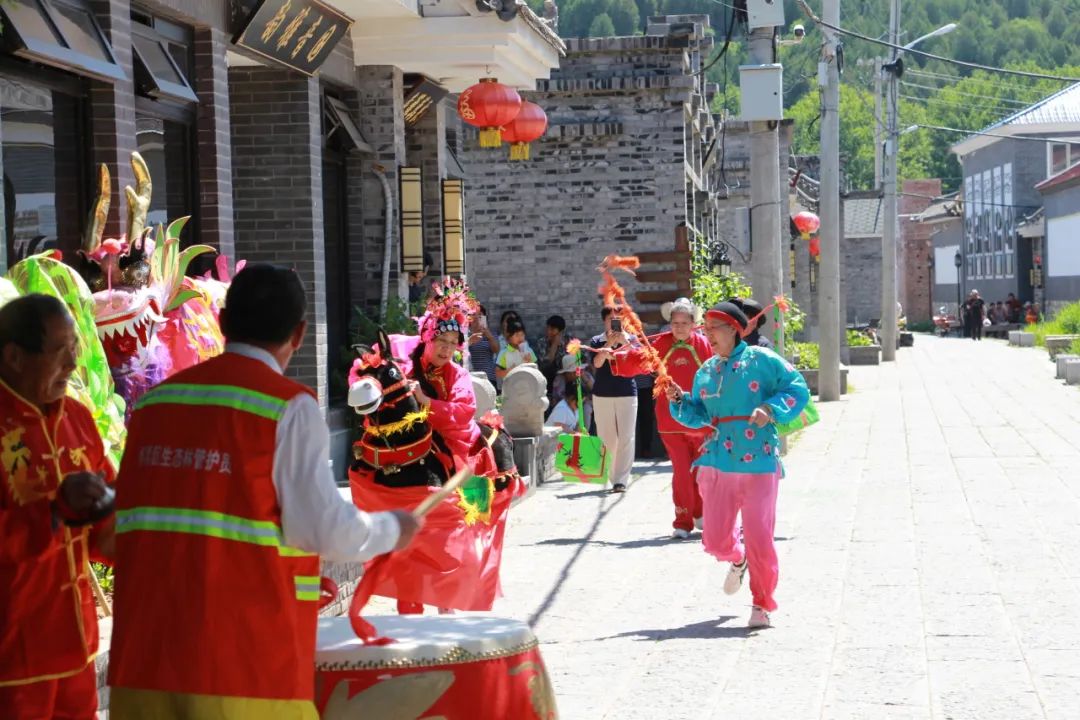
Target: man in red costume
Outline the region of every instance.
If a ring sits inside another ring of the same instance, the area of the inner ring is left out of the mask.
[[[98,647],[98,627],[91,582],[90,556],[99,561],[112,549],[111,513],[111,491],[106,487],[114,475],[89,409],[65,395],[68,381],[76,367],[78,342],[72,318],[61,301],[45,295],[27,295],[0,308],[0,716],[6,720],[92,720],[97,710],[97,686],[94,660]]]
[[[697,487],[697,469],[691,466],[700,454],[705,432],[688,429],[672,418],[666,395],[656,399],[655,408],[658,429],[672,464],[672,496],[675,509],[672,537],[685,540],[700,522],[702,515],[702,500]],[[652,340],[652,344],[664,362],[668,373],[679,387],[688,392],[692,387],[695,375],[699,367],[714,354],[705,336],[695,329],[699,312],[688,298],[679,298],[673,303],[662,306],[663,317],[670,322],[670,329]],[[619,376],[633,376],[650,372],[644,364],[644,354],[639,350],[632,350],[612,366]]]

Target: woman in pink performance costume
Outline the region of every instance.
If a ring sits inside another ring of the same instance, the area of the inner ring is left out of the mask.
[[[778,561],[773,539],[779,478],[783,476],[776,425],[796,419],[811,398],[803,377],[783,358],[767,348],[747,346],[742,339],[750,322],[735,304],[722,301],[706,313],[705,332],[715,355],[704,363],[695,376],[692,391],[688,393],[673,385],[668,392],[672,417],[681,424],[691,428],[712,428],[702,455],[696,463],[704,513],[703,545],[706,552],[731,564],[723,589],[729,595],[738,591],[749,568],[753,606],[749,627],[770,627],[770,613],[776,609],[774,594],[778,579]],[[739,537],[736,521],[741,510],[744,539]]]

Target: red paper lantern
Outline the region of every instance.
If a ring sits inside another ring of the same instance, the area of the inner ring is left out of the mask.
[[[502,128],[502,139],[510,144],[510,160],[528,160],[530,155],[530,143],[540,138],[547,128],[548,120],[542,108],[532,102],[524,101],[518,114],[512,122]]]
[[[820,228],[820,218],[815,214],[808,211],[801,211],[794,216],[793,221],[798,231],[800,232],[802,239],[807,240]]]
[[[814,259],[818,259],[820,255],[820,238],[816,236],[810,238],[808,248],[810,256],[814,258]]]
[[[513,121],[521,109],[522,101],[518,93],[512,88],[501,84],[491,78],[487,78],[461,92],[458,102],[458,114],[467,123],[480,129],[479,138],[481,147],[492,148],[500,147],[502,140],[502,128]]]

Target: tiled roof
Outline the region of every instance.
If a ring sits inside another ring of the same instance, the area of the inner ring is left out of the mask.
[[[1080,125],[1080,83],[1077,83],[1043,99],[1037,103],[1019,111],[986,128],[986,130],[1014,125],[1034,125],[1075,123]]]
[[[935,199],[925,210],[913,219],[917,222],[930,222],[946,220],[950,218],[959,218],[962,212],[962,205],[956,193],[950,195]]]
[[[1074,185],[1080,177],[1080,164],[1077,164],[1043,181],[1035,186],[1036,190],[1044,194],[1048,191],[1051,191],[1063,186]]]
[[[843,212],[844,216],[844,237],[881,237],[884,218],[884,206],[881,198],[849,198],[844,200]]]

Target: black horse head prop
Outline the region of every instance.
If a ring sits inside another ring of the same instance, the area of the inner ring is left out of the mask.
[[[453,461],[441,438],[433,432],[427,420],[428,411],[421,408],[413,392],[411,382],[393,357],[389,337],[380,328],[377,349],[362,345],[353,346],[358,356],[350,373],[349,403],[357,413],[365,416],[363,434],[354,444],[354,469],[375,472],[375,482],[392,487],[440,485],[450,476]]]

